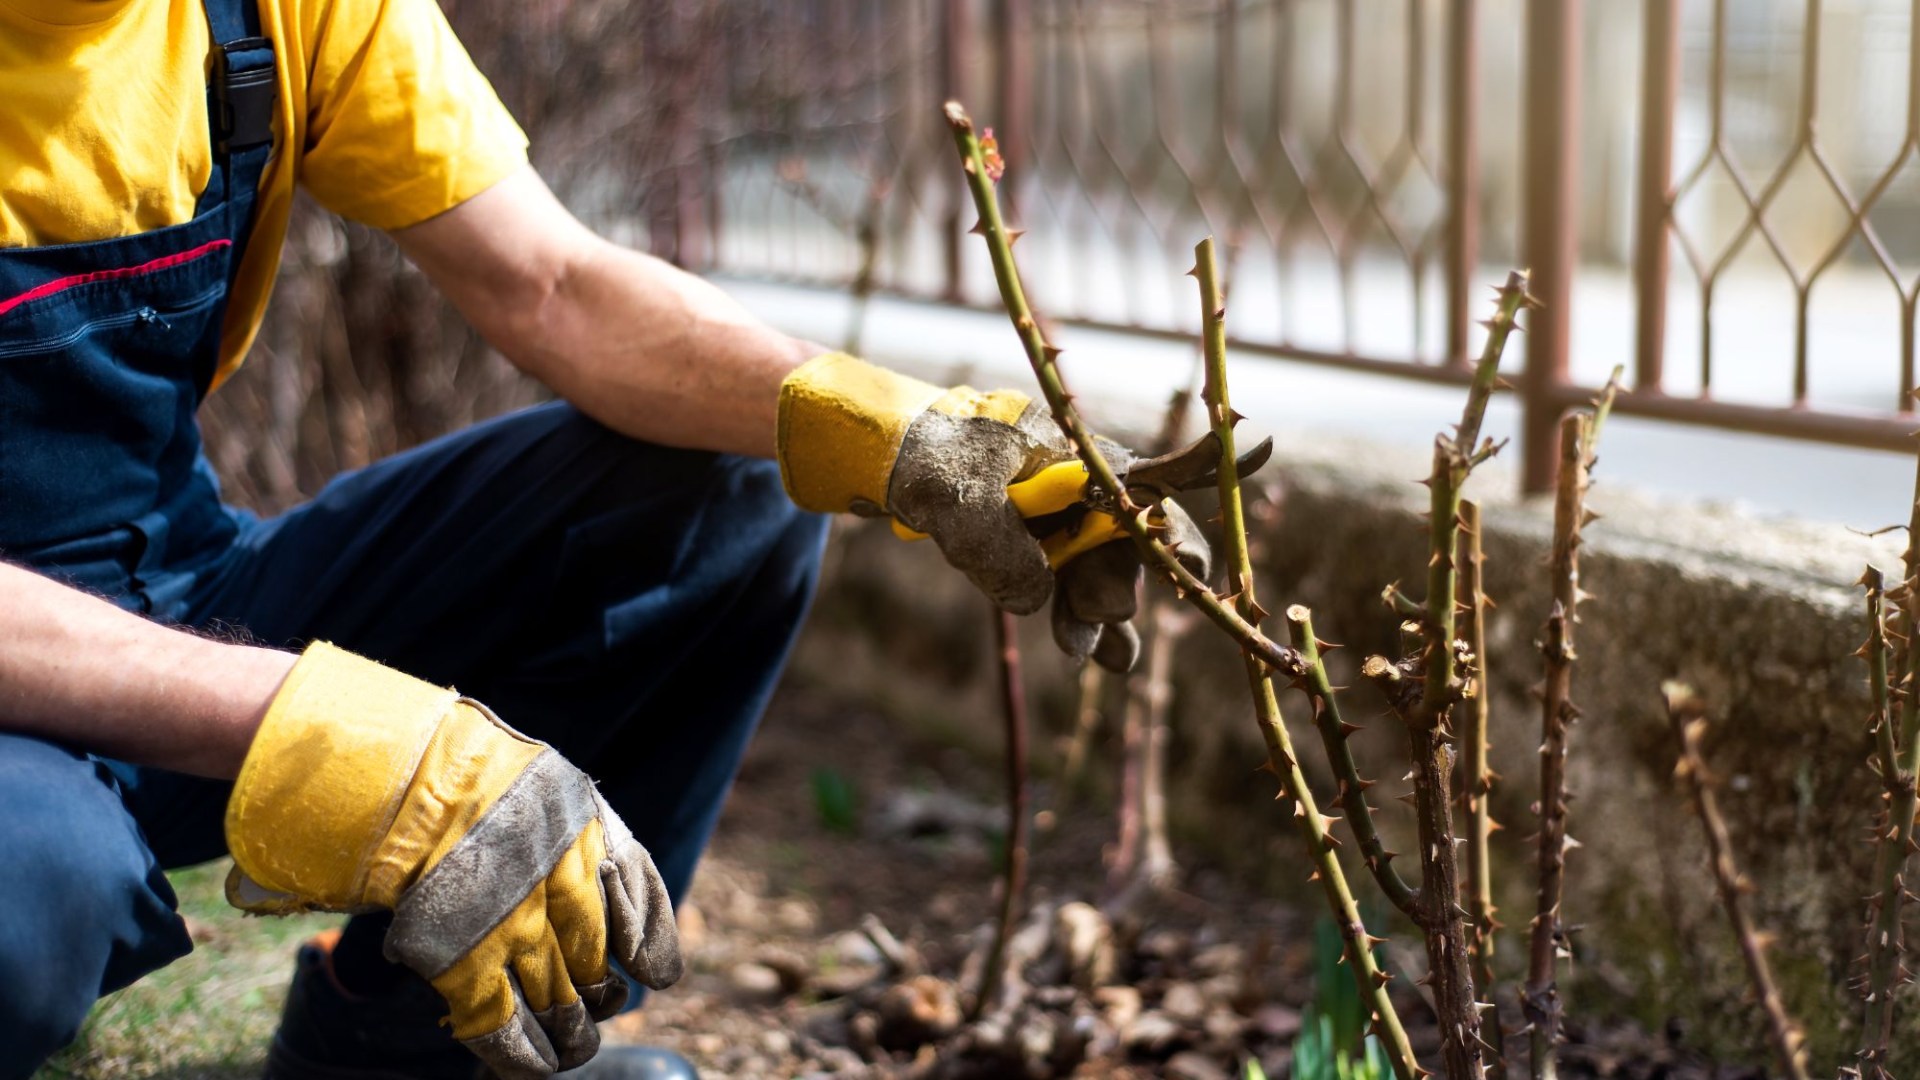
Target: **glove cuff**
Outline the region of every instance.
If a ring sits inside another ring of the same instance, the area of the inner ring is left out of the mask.
[[[946,393],[939,387],[871,365],[843,352],[818,355],[790,373],[781,385],[778,407],[777,456],[786,492],[803,509],[824,512],[845,512],[859,499],[884,508],[893,467],[908,428],[919,415]]]
[[[365,905],[368,872],[375,849],[387,835],[431,738],[454,707],[459,695],[322,642],[307,648],[275,696],[252,743],[228,803],[224,832],[237,869],[227,885],[229,902],[255,911],[344,910]]]

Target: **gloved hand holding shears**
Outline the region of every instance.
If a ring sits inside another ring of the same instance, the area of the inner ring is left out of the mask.
[[[1098,490],[1044,406],[1015,391],[979,392],[965,386],[945,390],[862,362],[846,354],[830,353],[811,360],[786,378],[780,398],[779,458],[787,489],[799,505],[812,510],[892,517],[896,532],[906,538],[931,537],[949,561],[1002,607],[1017,614],[1031,613],[1053,596],[1053,634],[1064,652],[1122,672],[1136,659],[1140,642],[1132,625],[1142,567],[1136,549],[1115,518],[1113,494]],[[1195,575],[1206,578],[1212,559],[1208,543],[1185,512],[1168,495],[1215,484],[1219,445],[1211,434],[1189,447],[1158,458],[1140,459],[1124,448],[1101,439],[1101,448],[1138,505],[1152,505],[1167,542]],[[1244,476],[1263,464],[1272,449],[1267,441],[1242,457],[1236,469]]]

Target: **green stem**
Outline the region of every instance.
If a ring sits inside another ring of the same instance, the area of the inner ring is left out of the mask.
[[[1140,548],[1144,561],[1172,582],[1177,592],[1264,664],[1294,676],[1306,670],[1298,653],[1267,638],[1252,621],[1229,606],[1180,562],[1173,552],[1153,535],[1156,528],[1150,521],[1150,508],[1136,505],[1086,428],[1064,383],[1057,361],[1059,350],[1050,344],[1028,303],[1012,253],[1012,239],[1006,227],[972,121],[959,102],[947,102],[944,112],[955,138],[965,178],[980,218],[975,228],[985,240],[1001,297],[1053,416],[1087,468],[1096,486],[1113,497],[1118,521]]]
[[[1279,709],[1272,674],[1251,653],[1243,653],[1257,717],[1268,752],[1267,768],[1282,782],[1282,794],[1293,798],[1308,848],[1345,944],[1347,960],[1362,998],[1368,1002],[1375,1032],[1386,1047],[1398,1080],[1414,1080],[1422,1073],[1386,988],[1391,977],[1378,968],[1371,949],[1375,939],[1368,935],[1335,851],[1338,845],[1313,799]],[[1260,618],[1238,473],[1233,428],[1238,418],[1231,408],[1226,372],[1223,293],[1219,282],[1212,237],[1197,245],[1195,269],[1203,310],[1203,348],[1206,370],[1202,393],[1209,421],[1220,445],[1218,487],[1229,562],[1228,579],[1239,613],[1252,622]],[[1306,678],[1321,665],[1306,663]]]
[[[1481,357],[1476,365],[1461,423],[1456,431],[1455,443],[1466,455],[1490,454],[1495,448],[1491,445],[1476,449],[1487,405],[1499,381],[1499,362],[1509,337],[1516,328],[1515,316],[1521,307],[1538,307],[1540,303],[1528,294],[1529,275],[1527,271],[1511,271],[1505,283],[1495,288],[1498,295],[1495,315],[1482,323],[1489,330]]]
[[[1290,605],[1285,612],[1292,642],[1309,664],[1309,670],[1297,684],[1312,704],[1315,723],[1339,788],[1337,799],[1357,840],[1362,859],[1389,900],[1410,918],[1419,921],[1419,896],[1391,865],[1397,853],[1387,850],[1380,837],[1365,792],[1376,783],[1361,779],[1348,740],[1360,728],[1345,721],[1325,668],[1321,646],[1312,628],[1311,611],[1303,605]]]
[[[1457,1080],[1473,1080],[1484,1074],[1484,1043],[1463,915],[1458,899],[1458,862],[1452,818],[1452,708],[1463,696],[1465,684],[1456,648],[1457,547],[1463,486],[1475,466],[1499,450],[1491,440],[1477,446],[1488,400],[1497,384],[1501,355],[1521,309],[1536,302],[1526,292],[1527,276],[1516,270],[1498,290],[1495,312],[1486,322],[1489,332],[1469,387],[1468,398],[1454,436],[1436,438],[1430,479],[1428,582],[1422,617],[1421,685],[1418,703],[1399,712],[1407,720],[1421,850],[1423,915],[1420,920],[1426,936],[1435,1004],[1442,1031],[1442,1052],[1447,1074]]]
[[[1488,400],[1496,386],[1502,353],[1521,309],[1536,303],[1526,290],[1527,274],[1515,270],[1498,290],[1495,314],[1485,322],[1489,333],[1469,387],[1469,395],[1454,439],[1442,435],[1435,443],[1433,471],[1428,481],[1430,492],[1429,566],[1426,611],[1425,687],[1415,721],[1430,728],[1443,722],[1445,711],[1458,699],[1463,686],[1453,659],[1457,567],[1454,559],[1462,488],[1473,466],[1499,449],[1490,441],[1476,448]]]

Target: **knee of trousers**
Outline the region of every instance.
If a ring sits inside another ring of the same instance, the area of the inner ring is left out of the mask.
[[[175,897],[103,765],[52,744],[20,736],[0,735],[0,862],[0,986],[0,1079],[29,1075],[46,1057],[74,1038],[96,998],[121,987],[189,952],[192,944],[174,908]]]
[[[596,453],[617,464],[605,470],[589,503],[612,510],[628,529],[657,544],[662,533],[678,536],[683,547],[678,561],[717,562],[734,568],[741,574],[762,574],[769,565],[791,570],[769,592],[787,597],[810,591],[826,541],[828,518],[797,508],[785,492],[777,464],[771,460],[718,452],[664,447],[627,438],[604,427],[565,405],[555,420],[570,427],[569,436],[594,440]]]

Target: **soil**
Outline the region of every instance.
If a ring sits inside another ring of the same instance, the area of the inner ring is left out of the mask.
[[[1250,1060],[1275,1079],[1292,1075],[1292,1048],[1313,990],[1315,916],[1265,899],[1204,863],[1184,866],[1177,887],[1148,896],[1111,920],[1098,906],[1110,899],[1103,862],[1115,826],[1107,810],[1064,806],[1039,785],[1029,913],[1008,950],[1019,976],[977,1023],[967,1019],[995,912],[1001,806],[997,763],[906,735],[876,711],[820,691],[791,686],[782,691],[749,754],[681,920],[690,969],[682,983],[607,1026],[608,1039],[671,1046],[695,1060],[705,1077],[1172,1077],[1199,1080],[1248,1077]],[[1688,1050],[1679,1024],[1654,1034],[1628,1025],[1572,1024],[1560,1062],[1565,1076],[1673,1077],[1762,1075],[1716,1065]],[[1396,978],[1398,1008],[1421,1059],[1434,1060],[1438,1034],[1416,986]],[[1419,956],[1390,944],[1385,958],[1390,971],[1418,972]],[[1517,1075],[1523,1074],[1524,1036],[1509,1039]]]

